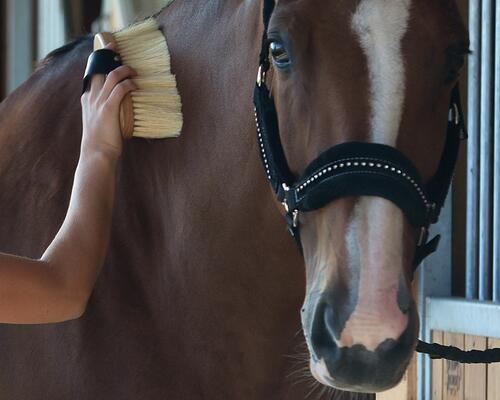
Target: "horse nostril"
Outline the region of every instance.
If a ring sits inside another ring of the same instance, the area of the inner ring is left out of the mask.
[[[332,340],[336,343],[340,335],[341,330],[341,326],[339,326],[340,322],[339,323],[338,318],[334,314],[333,307],[329,306],[325,308],[324,313],[324,317],[325,328]]]
[[[330,321],[333,321],[333,312],[330,306],[323,302],[319,302],[316,308],[311,329],[311,343],[316,359],[331,358],[337,347],[334,338],[335,338]]]

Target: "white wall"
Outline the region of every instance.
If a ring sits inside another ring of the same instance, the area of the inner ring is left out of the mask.
[[[33,9],[35,1],[30,0],[6,0],[7,19],[6,42],[7,46],[6,63],[6,92],[10,93],[29,77],[37,61],[43,58],[46,54],[65,43],[66,39],[64,13],[61,0],[38,0],[38,7],[35,14]],[[37,13],[37,21],[33,20]],[[36,47],[37,53],[33,54]]]
[[[37,56],[38,60],[43,58],[51,51],[65,44],[66,40],[66,35],[64,9],[61,0],[38,0],[37,48]]]
[[[33,67],[33,45],[32,41],[33,13],[31,0],[6,0],[7,22],[7,37],[6,88],[7,94],[11,92],[25,80],[31,72]]]

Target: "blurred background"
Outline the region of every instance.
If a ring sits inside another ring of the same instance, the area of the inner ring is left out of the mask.
[[[134,21],[151,15],[158,11],[170,1],[166,0],[0,0],[0,101],[28,77],[37,61],[41,59],[49,52],[70,40],[86,33],[107,30],[115,30],[120,29]]]

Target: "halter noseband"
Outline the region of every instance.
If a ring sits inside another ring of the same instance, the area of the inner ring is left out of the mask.
[[[436,250],[440,239],[439,235],[427,242],[430,225],[437,222],[451,184],[459,149],[460,140],[464,139],[466,135],[458,85],[452,90],[446,142],[437,171],[428,184],[424,184],[416,168],[410,160],[396,148],[381,144],[362,142],[346,142],[332,147],[322,153],[307,166],[303,174],[297,179],[290,170],[280,139],[278,119],[274,102],[266,85],[266,75],[270,67],[267,29],[274,7],[274,0],[264,0],[264,29],[257,81],[254,91],[254,101],[258,143],[260,154],[267,177],[278,199],[284,205],[288,230],[302,251],[299,227],[299,214],[316,210],[339,198],[350,196],[377,196],[391,201],[401,209],[411,225],[420,231],[413,263],[414,269],[428,256]]]

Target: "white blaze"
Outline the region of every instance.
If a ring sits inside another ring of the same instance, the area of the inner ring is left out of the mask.
[[[370,80],[371,134],[373,141],[393,146],[395,145],[401,121],[405,90],[405,71],[402,53],[402,40],[408,28],[410,0],[362,0],[352,19],[352,26],[354,31],[360,39],[361,46],[367,57]]]
[[[361,199],[357,205],[348,230],[347,241],[347,251],[349,255],[349,262],[353,268],[359,268],[359,297],[354,311],[347,322],[337,345],[350,347],[360,343],[373,352],[386,338],[397,339],[407,326],[408,319],[397,306],[397,294],[400,275],[402,271],[403,227],[403,212],[391,202],[382,198],[366,197]],[[370,138],[372,142],[395,146],[400,128],[405,98],[405,69],[402,51],[402,40],[408,28],[410,0],[361,0],[352,20],[352,27],[367,58],[370,83]]]

